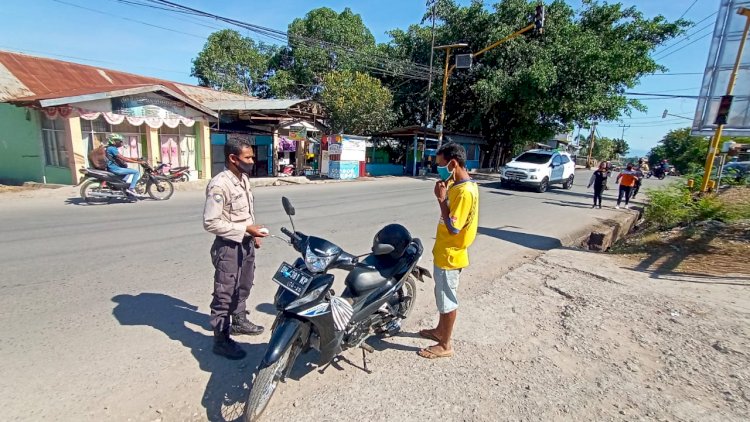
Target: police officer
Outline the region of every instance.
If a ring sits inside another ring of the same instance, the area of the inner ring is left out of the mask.
[[[247,175],[252,171],[254,154],[251,146],[247,141],[233,139],[227,141],[224,150],[226,169],[211,180],[207,187],[203,219],[204,229],[217,236],[211,248],[211,258],[215,269],[213,299],[211,303],[211,324],[214,329],[214,341],[213,352],[230,359],[242,359],[247,354],[230,338],[230,334],[260,335],[265,328],[252,323],[247,319],[246,302],[253,284],[255,267],[255,249],[261,247],[261,239],[267,235],[267,231],[261,226],[256,224],[254,213],[253,198]]]

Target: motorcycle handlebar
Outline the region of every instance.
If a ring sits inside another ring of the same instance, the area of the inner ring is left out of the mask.
[[[302,238],[296,233],[291,232],[291,231],[284,227],[281,227],[281,232],[288,236],[291,240],[294,247],[297,249],[299,248],[299,244],[302,240]]]

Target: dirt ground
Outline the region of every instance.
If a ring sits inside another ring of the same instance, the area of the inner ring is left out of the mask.
[[[416,351],[430,343],[413,334],[434,322],[434,316],[424,315],[407,323],[401,336],[372,341],[377,351],[368,357],[371,374],[363,372],[360,351],[345,353],[344,359],[323,373],[299,363],[291,379],[280,387],[263,419],[268,420],[385,420],[448,420],[452,421],[555,420],[745,421],[750,419],[750,298],[747,294],[750,277],[663,277],[631,270],[639,261],[569,249],[557,249],[546,253],[492,281],[470,276],[462,280],[460,309],[455,334],[455,358],[430,361],[417,357]],[[423,300],[431,294],[428,288],[422,290]]]
[[[746,257],[750,256],[750,219],[741,219],[725,223],[718,221],[705,221],[660,232],[645,229],[632,235],[612,248],[612,252],[640,261],[635,268],[639,270],[660,273],[674,273],[709,276],[715,275],[730,276],[740,276],[750,274],[750,262]],[[735,187],[721,193],[718,198],[735,213],[746,215],[750,206],[750,188]]]

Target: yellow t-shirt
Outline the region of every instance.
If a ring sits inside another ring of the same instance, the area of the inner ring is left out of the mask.
[[[449,212],[450,227],[446,225],[441,215],[437,230],[436,239],[433,252],[435,266],[442,269],[460,269],[469,266],[468,247],[475,241],[478,225],[479,192],[477,184],[471,180],[451,184],[447,192]]]

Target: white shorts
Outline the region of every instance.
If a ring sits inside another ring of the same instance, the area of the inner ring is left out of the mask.
[[[434,267],[434,275],[435,287],[434,289],[437,309],[440,314],[445,314],[453,311],[458,308],[457,294],[457,290],[459,283],[461,270],[448,270]]]

